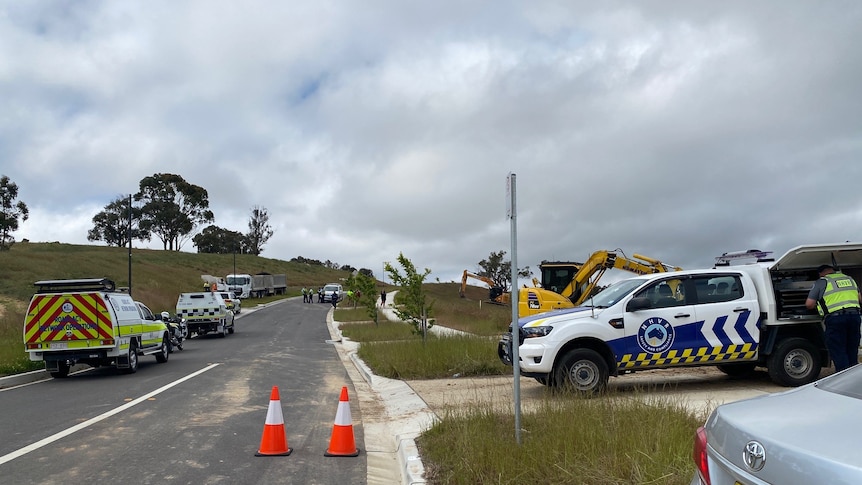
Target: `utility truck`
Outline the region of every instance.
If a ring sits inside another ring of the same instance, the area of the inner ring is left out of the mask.
[[[139,356],[154,355],[158,363],[167,362],[170,350],[170,338],[167,327],[143,303],[135,301],[128,292],[118,290],[113,281],[107,278],[36,281],[37,289],[29,304],[25,317],[23,334],[25,347],[31,361],[43,361],[47,370],[55,378],[67,377],[72,366],[78,364],[86,364],[94,367],[113,366],[126,373],[136,373]]]
[[[829,263],[858,281],[862,278],[862,242],[798,246],[775,261],[769,253],[755,250],[722,254],[711,269],[664,272],[639,276],[617,282],[588,300],[582,306],[519,318],[516,332],[504,334],[498,344],[498,355],[504,364],[513,365],[513,341],[518,343],[518,364],[522,375],[536,378],[541,384],[590,392],[602,391],[611,376],[643,370],[687,366],[713,365],[728,375],[743,375],[758,367],[765,367],[773,381],[783,386],[798,386],[814,381],[831,362],[824,342],[822,319],[818,313],[804,307],[808,292],[818,277],[817,266]]]
[[[185,319],[188,327],[189,338],[194,334],[200,336],[210,333],[214,333],[223,338],[235,332],[234,312],[227,308],[227,303],[219,292],[191,292],[179,294],[176,309],[176,314]]]

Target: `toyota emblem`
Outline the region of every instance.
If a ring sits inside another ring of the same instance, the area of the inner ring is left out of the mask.
[[[761,470],[765,466],[766,456],[765,449],[762,444],[756,441],[749,441],[746,445],[743,452],[743,460],[746,466],[752,471],[756,472]]]

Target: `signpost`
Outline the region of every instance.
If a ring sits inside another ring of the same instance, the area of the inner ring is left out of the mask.
[[[513,172],[507,176],[507,216],[510,221],[511,249],[511,293],[512,317],[511,333],[513,372],[514,412],[515,438],[517,444],[521,445],[520,427],[521,414],[520,395],[519,337],[519,320],[518,301],[519,295],[517,255],[517,221],[516,198],[516,176]]]

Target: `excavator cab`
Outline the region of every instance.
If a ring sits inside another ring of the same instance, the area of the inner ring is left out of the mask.
[[[539,266],[541,273],[541,287],[548,290],[558,293],[562,292],[574,278],[575,275],[584,263],[572,262],[560,262],[542,261]]]

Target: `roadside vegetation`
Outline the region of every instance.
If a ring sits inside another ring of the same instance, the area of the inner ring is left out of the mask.
[[[450,411],[417,439],[429,484],[470,484],[483,483],[506,484],[543,483],[568,484],[632,484],[687,485],[695,469],[691,457],[693,433],[706,417],[693,415],[677,402],[653,398],[648,399],[629,393],[610,393],[594,398],[555,392],[549,389],[540,404],[521,415],[521,446],[515,442],[512,403],[507,400],[498,406],[472,405]],[[512,368],[501,364],[496,354],[496,338],[508,329],[511,308],[486,303],[487,289],[469,287],[463,299],[457,297],[459,285],[451,283],[425,285],[423,289],[434,303],[436,325],[468,332],[469,336],[440,336],[432,332],[424,343],[409,325],[378,318],[377,325],[356,309],[339,308],[334,316],[344,337],[361,343],[357,354],[377,375],[407,380],[500,375],[511,375]]]

